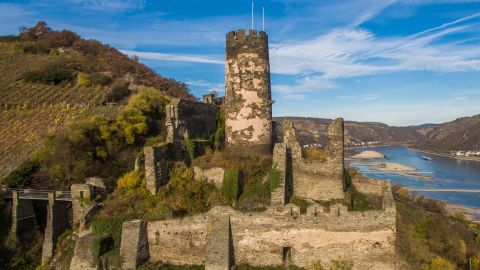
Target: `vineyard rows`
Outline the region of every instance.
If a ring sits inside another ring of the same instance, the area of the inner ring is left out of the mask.
[[[75,85],[66,85],[60,86],[25,83],[21,79],[23,72],[38,66],[47,59],[48,55],[15,54],[8,45],[0,43],[0,179],[4,177],[9,173],[31,157],[31,155],[41,147],[43,138],[48,135],[76,120],[86,119],[94,115],[114,116],[120,105],[105,105],[105,98],[108,88],[104,87],[86,87]]]
[[[51,134],[59,128],[63,127],[76,120],[89,118],[95,115],[105,115],[110,116],[114,114],[119,106],[98,106],[92,107],[86,106],[82,107],[77,105],[65,104],[59,104],[39,108],[20,110],[6,110],[0,111],[0,127],[9,127],[0,129],[0,178],[5,177],[12,170],[28,159],[40,146],[44,137]]]

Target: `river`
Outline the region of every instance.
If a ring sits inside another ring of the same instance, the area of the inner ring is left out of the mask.
[[[347,156],[366,150],[372,150],[380,152],[388,156],[386,162],[396,162],[417,168],[423,175],[432,177],[434,181],[427,181],[412,177],[379,172],[373,170],[359,160],[352,160],[349,165],[357,168],[371,178],[382,179],[390,179],[393,184],[400,184],[412,189],[443,190],[455,189],[456,190],[480,190],[480,161],[475,161],[461,160],[449,157],[435,155],[417,152],[401,146],[387,146],[383,147],[376,147],[349,149],[347,152]],[[415,192],[434,199],[438,199],[469,207],[480,208],[480,193],[456,192],[422,192]],[[431,162],[422,158],[422,155],[431,158]]]

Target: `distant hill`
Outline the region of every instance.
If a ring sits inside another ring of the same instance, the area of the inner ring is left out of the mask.
[[[459,118],[453,121],[441,124],[436,126],[426,133],[423,139],[416,144],[417,147],[427,149],[441,151],[468,150],[480,150],[480,115],[475,115],[475,116]]]
[[[401,127],[389,126],[383,123],[371,122],[363,122],[345,121],[345,142],[346,146],[356,146],[362,143],[372,142],[376,144],[402,144],[411,146],[422,149],[444,152],[449,152],[457,150],[480,150],[480,115],[476,115],[471,117],[465,117],[459,118],[453,121],[441,124],[434,124],[430,123],[415,126]],[[297,130],[297,135],[301,144],[310,144],[317,143],[325,146],[327,142],[327,130],[328,124],[333,120],[320,118],[288,117],[293,121]],[[281,126],[281,122],[287,117],[274,117],[278,126]],[[277,135],[280,139],[282,134]]]
[[[29,158],[33,152],[37,150],[43,137],[76,120],[89,118],[94,115],[113,116],[125,102],[129,95],[143,86],[151,86],[170,96],[193,99],[185,85],[172,79],[162,77],[146,66],[138,62],[138,58],[130,58],[111,47],[94,40],[84,40],[75,33],[67,30],[55,31],[51,29],[43,22],[39,22],[35,27],[25,29],[17,36],[0,36],[0,178]]]
[[[345,121],[345,142],[346,146],[356,146],[362,143],[367,143],[372,142],[378,144],[403,144],[416,142],[422,138],[422,134],[413,128],[407,127],[395,127],[386,125],[386,124],[374,122],[363,122]],[[307,144],[318,143],[324,145],[327,143],[327,130],[329,123],[333,120],[327,119],[317,118],[287,117],[292,120],[297,130],[297,135],[301,144]],[[275,117],[274,119],[279,127],[285,117]]]
[[[425,135],[436,127],[440,125],[439,124],[429,123],[425,123],[427,124],[423,124],[414,126],[409,126],[409,127],[414,129],[423,135]]]

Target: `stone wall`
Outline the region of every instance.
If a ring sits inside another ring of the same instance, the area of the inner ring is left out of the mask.
[[[159,188],[167,183],[169,175],[169,169],[171,161],[174,157],[174,147],[172,143],[166,143],[155,146],[149,147],[145,147],[144,149],[145,171],[146,187],[152,194],[156,194]]]
[[[230,153],[238,155],[247,155],[270,154],[272,149],[272,109],[268,39],[266,32],[251,31],[239,30],[228,33],[226,37],[226,53],[225,84],[226,90],[224,103],[225,103],[226,148]]]
[[[229,214],[225,215],[214,216],[208,221],[207,226],[206,251],[205,252],[205,270],[230,270],[232,265],[234,265],[234,257],[233,244]]]
[[[274,192],[274,205],[279,203],[279,196],[275,194],[283,192],[285,193],[283,204],[288,203],[289,198],[293,195],[303,198],[314,200],[326,201],[344,198],[344,170],[343,119],[337,119],[330,124],[329,129],[329,144],[324,148],[325,160],[308,160],[302,157],[302,150],[297,140],[294,126],[290,120],[287,119],[282,123],[284,136],[283,143],[277,143],[274,148],[273,163],[276,166],[282,171],[283,179],[281,187]]]
[[[148,248],[147,227],[147,222],[140,220],[135,220],[133,221],[128,221],[123,223],[122,228],[122,237],[121,242],[120,253],[122,260],[122,270],[136,270],[138,265],[148,260],[149,254]]]
[[[334,261],[345,261],[353,264],[353,269],[395,269],[395,215],[390,212],[384,211],[351,212],[341,211],[323,212],[321,206],[310,206],[307,214],[301,215],[297,206],[288,204],[270,209],[262,213],[246,213],[238,212],[228,207],[217,207],[205,214],[165,221],[149,222],[148,229],[150,260],[176,264],[205,264],[205,256],[209,256],[207,236],[212,228],[209,222],[216,217],[228,215],[230,219],[233,248],[233,259],[236,264],[248,264],[254,266],[273,266],[285,264],[284,251],[289,250],[288,263],[302,267],[310,266],[314,261],[321,260],[323,267],[329,268]],[[315,212],[312,207],[319,207]]]
[[[167,138],[167,142],[183,141],[185,132],[189,138],[208,138],[216,129],[217,106],[214,104],[210,104],[175,98],[172,98],[170,104],[166,106],[166,118]]]

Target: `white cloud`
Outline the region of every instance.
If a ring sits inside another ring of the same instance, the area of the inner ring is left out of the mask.
[[[112,12],[121,11],[135,10],[139,9],[143,9],[145,5],[145,0],[67,0],[74,4],[81,4],[84,8],[92,10],[99,10]]]
[[[131,56],[135,55],[142,59],[160,61],[186,62],[196,63],[211,64],[217,64],[224,65],[224,61],[212,58],[213,57],[199,55],[177,54],[172,54],[152,52],[144,52],[128,50],[121,50],[121,52],[127,55]]]
[[[273,44],[270,50],[272,72],[285,75],[305,76],[309,74],[317,74],[314,81],[333,86],[336,79],[393,72],[419,70],[442,72],[473,71],[480,71],[480,47],[471,45],[459,45],[454,42],[436,42],[441,38],[451,35],[469,31],[480,22],[480,12],[406,37],[389,37],[383,38],[375,36],[372,32],[359,28],[346,28],[336,29],[310,40]],[[301,80],[291,85],[282,85],[277,87],[277,91],[298,94],[305,93],[309,91],[335,87],[322,87],[322,84],[308,84]]]
[[[315,92],[321,90],[332,89],[338,86],[332,81],[321,76],[305,76],[295,81],[295,85],[272,85],[272,92],[281,94],[283,98],[287,99],[291,99],[296,97],[297,99],[301,96],[305,96],[305,94]]]
[[[213,83],[202,80],[190,80],[186,82],[184,82],[188,85],[201,87],[203,90],[208,91],[224,92],[225,90],[225,85],[223,84]]]

